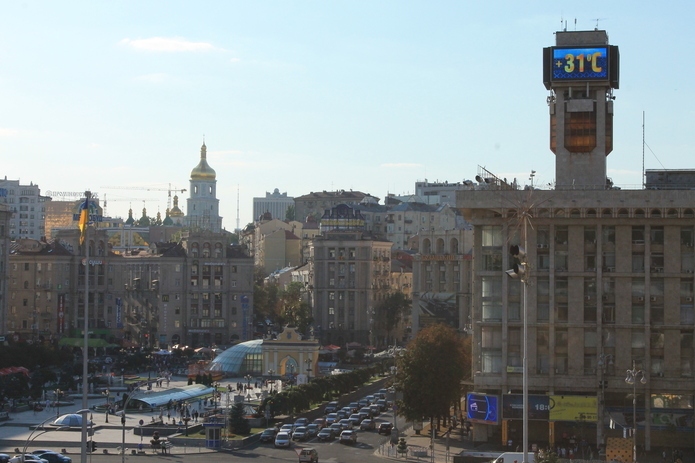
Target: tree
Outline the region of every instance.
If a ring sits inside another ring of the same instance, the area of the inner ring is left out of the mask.
[[[296,219],[295,214],[295,206],[293,205],[289,205],[286,210],[285,219],[285,220],[290,221],[292,221]]]
[[[396,376],[397,390],[403,393],[403,398],[399,403],[399,414],[410,421],[429,418],[432,426],[435,418],[449,416],[450,407],[460,400],[462,381],[470,376],[470,357],[464,341],[454,329],[444,324],[434,324],[419,332],[417,336],[410,344],[403,357],[397,358],[397,371]]]
[[[397,328],[399,323],[403,320],[404,316],[412,307],[412,301],[403,293],[398,291],[388,295],[377,308],[375,315],[375,322],[378,329],[386,332],[385,344],[388,345],[390,343],[391,333]]]
[[[280,294],[280,318],[283,324],[296,326],[301,333],[306,333],[313,320],[308,303],[304,299],[303,295],[304,289],[304,285],[300,282],[291,282]]]
[[[233,406],[230,412],[230,420],[229,425],[230,431],[238,435],[245,435],[250,433],[251,427],[249,421],[245,416],[245,410],[244,406],[242,402],[236,402]]]

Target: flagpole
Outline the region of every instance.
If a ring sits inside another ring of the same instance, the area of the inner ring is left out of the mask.
[[[86,222],[82,222],[86,219],[83,217],[84,211],[80,211],[81,215],[80,222],[84,227],[82,234],[84,238],[85,256],[85,282],[84,305],[84,322],[83,345],[82,386],[82,410],[88,410],[88,395],[89,391],[88,376],[88,351],[89,329],[89,310],[88,306],[89,300],[89,241],[88,237],[89,207],[89,203],[91,196],[91,191],[85,191],[85,201],[84,206],[87,212]],[[80,463],[87,463],[87,442],[88,420],[86,414],[82,414],[81,439],[81,454]]]

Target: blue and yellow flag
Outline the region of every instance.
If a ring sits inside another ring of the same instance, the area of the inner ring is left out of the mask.
[[[87,227],[89,220],[89,198],[86,198],[85,201],[80,210],[80,215],[79,219],[78,226],[81,232],[80,237],[80,244],[83,244],[85,240]]]

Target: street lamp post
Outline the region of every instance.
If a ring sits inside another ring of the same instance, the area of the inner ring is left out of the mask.
[[[126,414],[128,404],[135,396],[136,388],[132,393],[128,395],[127,400],[125,400],[121,413],[122,435],[122,445],[121,447],[122,463],[125,463],[125,436]],[[142,439],[142,434],[141,437]]]
[[[244,376],[244,378],[247,382],[247,396],[250,403],[251,396],[250,389],[250,384],[253,379],[253,376],[249,374],[248,374]]]
[[[272,394],[274,391],[274,384],[273,375],[276,373],[275,370],[271,369],[268,370],[268,374],[270,377],[270,382],[271,380],[270,386],[271,388],[270,393]]]
[[[636,406],[637,402],[636,389],[638,380],[642,384],[647,384],[646,376],[644,371],[636,368],[635,360],[632,361],[632,370],[627,370],[627,375],[625,379],[625,382],[633,386],[633,463],[637,463],[637,423]]]
[[[106,421],[104,422],[109,423],[109,418],[108,420],[109,412],[109,404],[110,394],[110,390],[107,388],[106,390],[101,393],[106,397],[105,420]]]
[[[42,426],[54,417],[51,416],[42,422],[37,426],[34,429],[29,435],[26,441],[22,451],[21,458],[21,462],[25,461],[24,457],[26,453],[28,447],[30,443],[34,440],[40,435],[53,430],[62,430],[70,427],[68,426],[63,426],[56,428],[52,428],[47,430]],[[83,421],[85,418],[85,414],[90,411],[87,409],[83,409],[74,413],[77,414],[81,414]],[[42,431],[35,435],[36,431],[42,428]]]
[[[60,407],[60,400],[63,394],[63,391],[59,389],[55,389],[53,393],[54,393],[55,407],[56,405],[57,413],[56,418],[60,417],[59,413]]]
[[[313,361],[312,358],[307,358],[305,361],[307,365],[306,368],[308,379],[309,381],[311,374]]]

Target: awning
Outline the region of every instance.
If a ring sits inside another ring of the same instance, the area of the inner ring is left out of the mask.
[[[84,340],[81,338],[70,338],[64,337],[59,340],[58,345],[61,346],[84,347]],[[94,348],[103,347],[109,347],[110,345],[106,340],[98,338],[88,338],[88,347]]]
[[[184,401],[211,394],[217,389],[200,384],[194,384],[178,388],[174,388],[162,391],[141,393],[137,392],[132,393],[128,408],[132,407],[136,408],[142,405],[147,408],[153,408],[166,406],[169,401],[175,402],[180,400]]]

